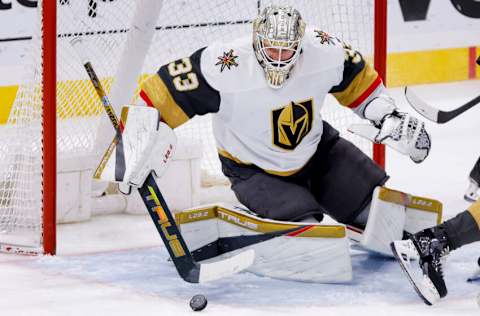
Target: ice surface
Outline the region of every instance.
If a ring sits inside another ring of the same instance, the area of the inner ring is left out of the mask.
[[[88,223],[61,225],[59,229],[59,255],[55,257],[23,257],[0,254],[0,315],[188,315],[193,313],[187,304],[192,295],[201,293],[207,296],[209,303],[203,313],[210,315],[341,315],[345,313],[359,315],[480,315],[480,308],[476,304],[475,297],[480,291],[480,283],[465,283],[466,278],[475,270],[476,259],[480,254],[480,243],[470,245],[451,253],[445,269],[449,295],[437,305],[429,308],[418,298],[394,261],[360,252],[352,252],[354,279],[350,284],[314,284],[275,280],[244,273],[220,281],[202,285],[194,285],[183,282],[178,276],[152,224],[147,216],[112,215],[95,218]],[[432,135],[433,148],[425,163],[417,165],[404,156],[388,150],[387,170],[392,177],[387,186],[411,193],[436,198],[444,202],[444,214],[447,219],[469,206],[462,198],[470,169],[480,153],[480,106],[444,125],[427,122],[427,129]],[[480,94],[480,80],[446,84],[414,87],[420,96],[444,109],[451,109]],[[406,106],[401,89],[392,89],[392,93],[402,110],[414,111]]]

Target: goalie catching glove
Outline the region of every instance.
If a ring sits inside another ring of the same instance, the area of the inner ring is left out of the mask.
[[[128,105],[122,108],[121,123],[122,130],[121,135],[117,134],[104,155],[94,175],[95,179],[104,181],[115,182],[134,187],[141,187],[152,170],[156,176],[159,177],[164,173],[172,157],[176,143],[176,137],[172,129],[167,125],[160,121],[160,113],[154,108],[143,106]]]
[[[364,113],[365,117],[371,121],[373,125],[369,124],[353,124],[348,128],[350,132],[366,138],[376,143],[388,145],[390,147],[403,154],[407,155],[416,163],[421,163],[428,155],[430,150],[431,144],[430,136],[425,129],[423,122],[412,116],[407,113],[397,111],[393,100],[387,96],[380,96],[371,101],[366,108]]]

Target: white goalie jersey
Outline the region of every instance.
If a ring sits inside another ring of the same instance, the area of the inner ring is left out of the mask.
[[[165,65],[142,85],[141,95],[146,103],[159,109],[163,120],[173,129],[195,116],[213,112],[213,129],[219,154],[240,164],[254,165],[272,174],[288,176],[302,168],[314,154],[322,135],[322,119],[320,111],[327,93],[332,93],[342,105],[350,108],[362,117],[365,105],[374,97],[380,94],[384,88],[380,77],[364,60],[360,54],[338,39],[314,28],[308,28],[305,34],[301,56],[290,74],[289,78],[281,89],[272,89],[266,83],[263,71],[254,54],[251,37],[240,38],[230,43],[215,43],[199,50],[190,56]]]

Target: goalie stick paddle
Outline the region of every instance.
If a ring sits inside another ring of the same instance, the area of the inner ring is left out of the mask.
[[[255,257],[254,249],[247,250],[229,258],[207,263],[199,263],[195,261],[184,240],[170,210],[157,185],[152,173],[150,173],[145,182],[138,190],[139,193],[166,247],[179,275],[187,282],[192,283],[201,283],[220,279],[232,275],[245,269],[252,265]],[[95,89],[112,124],[116,131],[115,137],[108,150],[112,150],[115,145],[122,142],[122,132],[123,126],[119,121],[100,81],[91,63],[85,58],[81,48],[77,44],[81,42],[78,38],[70,42],[81,58],[85,69]]]
[[[453,110],[449,111],[443,111],[436,108],[426,102],[420,98],[409,88],[405,86],[405,95],[408,102],[417,112],[426,118],[434,122],[439,123],[445,123],[449,121],[468,110],[476,105],[480,103],[480,95],[466,103]]]

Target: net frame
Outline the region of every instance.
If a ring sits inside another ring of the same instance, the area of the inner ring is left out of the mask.
[[[42,207],[42,253],[55,255],[56,249],[56,214],[57,186],[56,180],[57,170],[57,134],[55,126],[57,126],[57,118],[56,107],[51,104],[57,104],[57,19],[57,1],[41,1],[42,11],[42,89],[42,101],[43,105],[42,126]],[[387,5],[386,0],[374,0],[374,56],[374,66],[386,83],[387,21]],[[373,159],[381,166],[385,167],[385,149],[383,145],[374,145],[373,152]],[[21,253],[21,248],[11,248],[3,250]],[[257,2],[260,10],[261,0]]]
[[[42,229],[43,253],[53,255],[56,253],[56,197],[57,185],[56,181],[57,163],[57,135],[56,128],[57,124],[56,97],[57,75],[57,35],[57,18],[56,1],[42,1],[42,22],[43,27],[42,36],[43,65],[42,72],[43,82],[42,91],[43,101],[42,132],[43,155],[42,208],[43,222]]]

